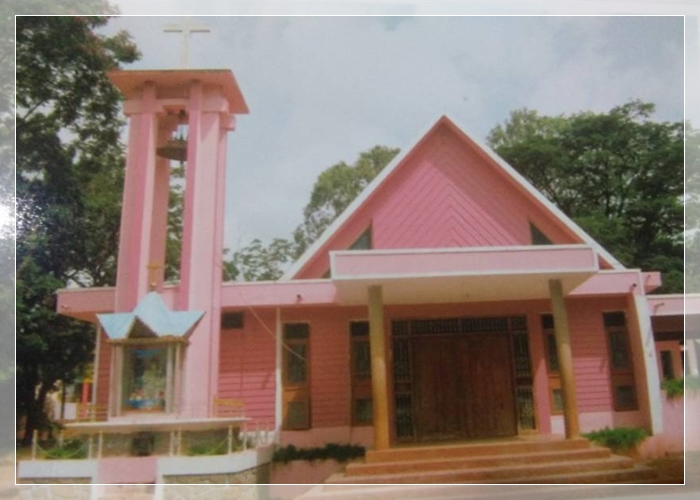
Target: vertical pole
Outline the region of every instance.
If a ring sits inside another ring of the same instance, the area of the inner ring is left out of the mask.
[[[241,435],[242,437],[242,448],[244,451],[247,450],[247,426],[246,422],[244,422],[242,427],[243,427]]]
[[[93,434],[91,434],[89,435],[88,446],[88,459],[92,459],[93,455]]]
[[[635,286],[627,296],[627,323],[634,375],[634,381],[640,411],[647,420],[647,430],[654,434],[663,433],[663,404],[659,388],[661,384],[659,372],[651,319],[648,309],[647,297],[642,294],[641,287]]]
[[[281,316],[281,310],[278,306],[276,309],[276,351],[275,382],[275,442],[279,444],[281,437],[282,426],[283,418],[283,384],[282,377],[283,355],[282,345],[283,341],[283,332]]]
[[[116,403],[117,396],[116,391],[116,379],[117,375],[116,364],[116,352],[117,348],[116,345],[112,344],[109,350],[110,360],[109,371],[110,369],[108,388],[109,388],[108,395],[108,416],[117,416]],[[84,417],[87,418],[87,413]],[[87,407],[83,407],[87,410]]]
[[[231,455],[232,451],[233,431],[233,426],[229,424],[228,428],[227,443],[227,454]]]
[[[102,342],[102,330],[98,323],[97,330],[97,337],[96,341],[93,368],[92,378],[91,397],[91,404],[97,404],[97,391],[99,379],[100,358]]]
[[[564,409],[565,434],[567,439],[577,438],[580,432],[577,405],[573,360],[567,314],[562,285],[560,279],[549,280],[550,295],[552,306],[557,353],[559,361]]]
[[[173,412],[173,375],[174,377],[173,368],[174,361],[173,356],[173,345],[168,343],[167,350],[166,377],[165,406],[164,411],[169,414]]]
[[[698,340],[692,338],[688,338],[685,347],[686,348],[685,352],[686,358],[685,364],[688,375],[697,377],[700,373],[698,367],[698,361],[697,344]]]
[[[384,317],[382,289],[381,285],[373,285],[368,288],[368,299],[370,338],[371,368],[373,404],[374,444],[377,450],[390,448],[389,429],[387,371],[386,353],[384,327]]]
[[[123,397],[122,381],[124,374],[124,346],[120,343],[116,348],[116,368],[115,370],[117,379],[116,380],[116,409],[117,415],[121,415],[122,411],[122,403]]]
[[[174,431],[171,430],[169,433],[169,456],[173,456],[174,454]]]
[[[103,446],[103,433],[101,430],[98,435],[98,443],[97,458],[102,458]]]
[[[34,429],[32,435],[32,460],[36,460],[38,443],[38,430]]]
[[[176,343],[175,360],[175,364],[174,397],[175,413],[179,414],[182,412],[181,401],[182,386],[181,382],[182,376],[182,348],[180,343]]]

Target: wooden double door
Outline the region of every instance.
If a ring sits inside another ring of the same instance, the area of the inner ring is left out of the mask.
[[[413,374],[413,412],[416,440],[421,441],[509,436],[517,434],[517,423],[509,333],[489,333],[483,334],[432,335],[411,338]]]

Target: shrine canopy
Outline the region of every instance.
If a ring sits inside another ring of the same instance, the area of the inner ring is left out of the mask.
[[[146,294],[131,313],[98,314],[97,317],[100,324],[111,341],[125,341],[131,339],[150,339],[186,340],[198,324],[204,315],[204,311],[171,311],[157,292],[153,291]]]

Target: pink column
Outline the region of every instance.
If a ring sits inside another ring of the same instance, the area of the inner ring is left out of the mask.
[[[133,310],[138,301],[148,290],[148,272],[147,265],[152,254],[153,236],[153,215],[156,208],[156,194],[155,190],[156,168],[157,113],[159,108],[156,98],[156,90],[154,85],[145,83],[140,101],[132,102],[133,106],[127,111],[130,117],[129,140],[120,231],[120,236],[115,308],[116,312]]]
[[[170,160],[156,156],[154,191],[154,202],[152,216],[152,228],[149,260],[148,264],[155,264],[155,268],[149,270],[147,274],[149,280],[155,283],[157,290],[161,290],[164,277],[169,201],[170,173]],[[164,144],[172,135],[172,127],[161,127],[158,132],[158,146]]]
[[[210,416],[212,403],[217,391],[218,364],[219,356],[221,269],[223,242],[224,179],[226,143],[226,133],[231,122],[222,96],[216,88],[209,88],[195,81],[190,88],[188,150],[181,264],[181,278],[178,305],[180,310],[205,310],[204,317],[190,338],[190,343],[186,350],[184,371],[183,412],[199,417]]]
[[[545,350],[540,315],[531,311],[528,315],[529,345],[531,355],[535,409],[537,420],[537,426],[540,434],[551,434],[551,408],[549,392],[549,379],[547,371]]]

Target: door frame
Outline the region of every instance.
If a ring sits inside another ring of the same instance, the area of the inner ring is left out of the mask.
[[[391,371],[390,376],[392,392],[392,436],[397,443],[418,442],[420,433],[417,427],[415,374],[413,365],[414,347],[412,339],[418,337],[453,336],[457,337],[471,335],[502,335],[508,338],[508,374],[511,391],[510,397],[513,414],[512,420],[515,436],[522,432],[519,411],[519,391],[521,384],[516,376],[514,342],[515,335],[527,334],[527,315],[519,315],[487,316],[472,316],[444,318],[423,318],[390,319],[391,357]],[[532,385],[532,356],[528,350],[530,369],[530,385]],[[434,333],[429,331],[431,322],[441,331]],[[462,439],[471,439],[466,436]]]

